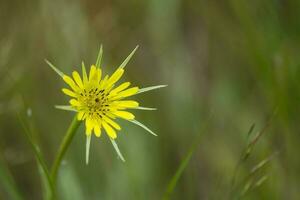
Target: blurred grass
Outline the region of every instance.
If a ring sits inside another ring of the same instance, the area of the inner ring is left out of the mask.
[[[1,154],[0,161],[0,171],[1,189],[3,194],[4,192],[4,197],[2,194],[0,197],[4,199],[5,197],[5,195],[9,195],[5,198],[8,198],[16,200],[21,200],[23,199],[17,187],[13,177],[5,163]]]
[[[299,138],[300,60],[300,23],[299,0],[252,0],[233,0],[223,1],[213,0],[119,1],[76,0],[72,1],[44,0],[38,1],[0,0],[0,138],[1,154],[11,175],[4,183],[9,184],[13,178],[17,190],[27,199],[40,199],[42,195],[39,176],[33,154],[14,115],[14,111],[24,109],[17,92],[22,92],[27,107],[33,111],[32,119],[35,123],[35,133],[47,164],[52,162],[72,115],[55,109],[54,105],[67,103],[67,98],[59,91],[63,83],[44,63],[44,59],[49,59],[68,75],[75,69],[79,70],[83,59],[87,67],[94,62],[98,52],[99,44],[103,43],[104,51],[103,60],[105,73],[111,73],[137,44],[141,46],[126,68],[126,74],[123,80],[129,80],[142,88],[156,84],[167,84],[169,88],[137,96],[142,106],[157,107],[157,111],[135,111],[138,120],[150,127],[159,137],[152,137],[139,127],[124,123],[117,142],[126,160],[126,164],[119,161],[107,137],[92,141],[90,165],[86,166],[84,160],[85,131],[80,129],[65,157],[59,179],[59,199],[161,199],[171,178],[183,161],[187,151],[213,108],[216,114],[213,120],[209,123],[207,133],[201,137],[201,143],[194,153],[176,185],[171,199],[218,199],[228,192],[236,163],[247,140],[246,131],[253,122],[260,131],[265,124],[265,120],[277,106],[278,111],[268,131],[253,151],[254,156],[241,166],[241,176],[246,175],[249,169],[275,152],[280,151],[265,170],[268,177],[259,187],[248,192],[244,199],[298,199],[300,180]],[[0,184],[0,197],[7,199],[7,188]]]
[[[17,116],[21,126],[22,126],[25,137],[29,143],[36,160],[38,169],[41,177],[41,181],[43,186],[44,192],[44,198],[47,199],[53,199],[55,194],[54,189],[55,186],[53,185],[48,168],[48,167],[41,152],[36,139],[35,139],[31,129],[28,126],[27,118],[23,117],[21,113],[18,113]]]
[[[200,145],[203,132],[205,132],[205,131],[207,127],[206,127],[209,121],[212,116],[210,116],[210,117],[204,125],[201,126],[203,126],[199,132],[193,140],[186,154],[180,163],[175,173],[170,180],[170,181],[168,184],[165,192],[162,199],[166,200],[171,199],[171,196],[174,191],[177,184],[179,180],[190,161],[193,155],[196,151],[197,147]]]

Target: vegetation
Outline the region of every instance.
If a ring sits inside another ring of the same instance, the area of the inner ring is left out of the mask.
[[[299,199],[300,193],[299,125],[300,73],[300,0],[281,1],[277,0],[230,0],[226,1],[210,0],[95,1],[56,1],[44,0],[40,1],[0,0],[0,199],[61,199],[65,200],[98,199],[253,199]],[[102,67],[106,74],[112,74],[138,44],[139,48],[127,66],[121,82],[130,81],[133,86],[169,85],[168,87],[132,97],[143,106],[158,108],[152,111],[133,110],[134,115],[158,136],[153,137],[140,127],[122,120],[115,120],[122,128],[116,140],[126,162],[122,162],[106,134],[102,134],[100,138],[91,140],[89,165],[85,160],[85,125],[81,125],[73,136],[57,170],[57,180],[54,185],[51,169],[64,136],[74,117],[74,113],[55,109],[56,104],[68,104],[69,98],[59,90],[66,85],[48,66],[44,59],[50,60],[59,69],[69,75],[75,70],[80,72],[83,59],[87,67],[95,63],[100,43],[104,47]]]

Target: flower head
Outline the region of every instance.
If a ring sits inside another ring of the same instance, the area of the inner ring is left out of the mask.
[[[106,76],[101,80],[101,69],[92,64],[90,69],[89,76],[85,73],[85,67],[83,66],[83,76],[82,80],[77,70],[72,73],[73,79],[70,76],[64,75],[63,80],[69,85],[70,89],[63,88],[62,91],[67,95],[71,97],[70,104],[78,113],[78,120],[85,120],[86,130],[86,136],[92,135],[92,131],[98,138],[101,134],[101,129],[103,128],[111,139],[115,139],[117,135],[115,130],[119,130],[122,128],[113,120],[119,117],[128,120],[133,120],[135,115],[125,110],[129,108],[135,108],[139,106],[138,102],[131,100],[124,100],[124,98],[134,95],[138,92],[139,88],[135,87],[127,88],[131,85],[128,81],[114,88],[115,83],[119,80],[124,72],[124,68],[119,68],[110,76]]]
[[[137,49],[137,46],[132,52],[116,70],[111,76],[105,75],[104,77],[100,66],[102,57],[102,48],[101,46],[95,65],[91,65],[88,75],[84,63],[82,63],[82,77],[77,71],[73,71],[72,76],[65,75],[55,67],[48,61],[46,61],[62,78],[68,86],[68,88],[63,88],[62,92],[72,98],[69,100],[70,105],[64,106],[55,106],[58,108],[77,112],[77,119],[85,122],[87,141],[86,155],[88,163],[88,159],[91,136],[93,132],[99,138],[103,129],[107,133],[118,153],[121,159],[124,160],[115,141],[117,137],[117,131],[121,130],[120,125],[114,120],[117,118],[122,118],[135,124],[142,127],[152,134],[155,135],[151,130],[141,123],[135,120],[135,116],[130,112],[126,110],[130,109],[153,110],[152,108],[140,107],[138,102],[133,100],[128,100],[127,98],[139,93],[163,87],[165,87],[165,85],[154,86],[141,89],[137,87],[130,87],[130,82],[126,82],[116,85],[124,73],[124,68]]]

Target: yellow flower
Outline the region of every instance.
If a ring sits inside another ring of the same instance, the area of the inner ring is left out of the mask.
[[[125,82],[117,86],[116,85],[124,73],[124,68],[137,49],[137,46],[132,52],[116,70],[111,76],[104,76],[100,67],[102,56],[102,48],[101,46],[96,63],[97,64],[91,66],[88,75],[84,63],[82,63],[82,78],[77,71],[73,71],[72,76],[68,76],[61,72],[48,61],[46,61],[63,79],[70,88],[63,88],[62,92],[71,97],[70,105],[66,106],[56,106],[57,108],[77,112],[77,120],[85,120],[85,126],[86,130],[85,133],[87,137],[86,150],[86,162],[88,162],[91,134],[93,133],[98,137],[100,137],[103,128],[111,140],[118,154],[123,161],[124,159],[120,152],[116,143],[114,140],[117,138],[117,131],[121,130],[120,125],[114,120],[117,118],[122,118],[144,128],[146,130],[152,134],[155,135],[151,130],[141,123],[137,121],[132,113],[127,111],[129,109],[156,110],[152,108],[140,107],[137,101],[125,99],[128,97],[144,92],[163,87],[165,87],[165,85],[154,86],[141,89],[137,87],[129,87],[131,82]]]
[[[110,138],[115,139],[117,135],[115,130],[119,130],[122,128],[113,120],[119,117],[128,120],[133,120],[135,115],[125,110],[129,108],[135,108],[139,106],[138,102],[130,100],[122,100],[125,98],[134,95],[139,91],[138,87],[134,87],[128,88],[131,83],[126,82],[114,88],[114,84],[119,80],[124,72],[124,68],[118,68],[111,76],[107,76],[103,79],[101,79],[102,70],[94,65],[92,65],[90,70],[89,77],[86,75],[85,68],[82,68],[83,78],[82,80],[77,70],[72,73],[73,79],[65,74],[62,79],[69,85],[70,89],[63,88],[62,91],[71,97],[70,104],[78,113],[78,120],[85,120],[86,130],[86,135],[89,136],[93,131],[97,137],[100,137],[102,126]]]

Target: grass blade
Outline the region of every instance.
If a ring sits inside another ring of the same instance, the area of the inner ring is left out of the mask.
[[[253,167],[250,171],[250,176],[257,172],[258,170],[262,168],[272,160],[278,153],[279,152],[274,152],[272,155],[263,160]]]
[[[178,169],[177,168],[176,172],[169,183],[166,191],[164,195],[163,200],[168,200],[173,192],[182,174],[186,168],[189,163],[190,160],[197,146],[198,145],[192,145],[192,149],[191,147],[190,149],[183,160],[181,162]]]
[[[17,200],[21,200],[23,199],[22,196],[18,190],[18,189],[15,182],[13,177],[5,163],[1,155],[0,162],[0,185],[2,185],[2,186],[7,193],[10,198],[10,199]]]
[[[198,133],[194,141],[191,145],[188,151],[184,157],[184,158],[180,163],[175,173],[168,184],[168,185],[162,199],[165,200],[169,200],[179,180],[190,161],[198,146],[201,140],[201,137],[203,132],[206,128],[208,126],[208,122],[209,122],[212,116],[212,113],[206,123]]]
[[[24,131],[24,133],[32,149],[37,162],[38,167],[40,171],[41,177],[43,181],[43,185],[45,189],[45,194],[46,192],[47,199],[52,199],[54,196],[54,187],[52,183],[48,169],[45,161],[42,155],[38,146],[33,139],[31,135],[32,135],[31,131],[28,127],[25,119],[18,113],[18,118],[21,124]]]

